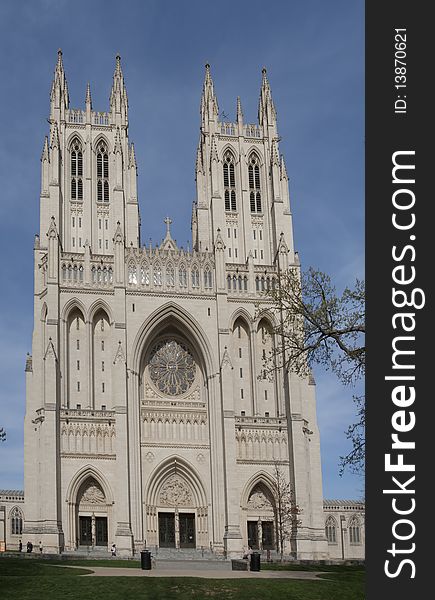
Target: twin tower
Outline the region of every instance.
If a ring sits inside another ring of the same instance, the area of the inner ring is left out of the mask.
[[[267,76],[263,68],[257,124],[246,123],[239,98],[235,123],[221,120],[209,64],[206,69],[200,108],[201,121],[195,168],[197,193],[192,212],[192,250],[179,249],[171,235],[169,217],[165,238],[159,246],[141,247],[135,149],[129,141],[128,100],[121,62],[117,55],[108,112],[94,112],[88,85],[84,110],[70,108],[62,55],[59,50],[50,97],[50,129],[41,158],[40,234],[35,239],[35,295],[32,352],[26,363],[25,472],[25,538],[42,543],[46,551],[75,551],[88,546],[106,548],[115,542],[120,553],[131,556],[147,545],[181,550],[206,548],[217,554],[241,556],[245,547],[276,550],[279,536],[273,472],[277,464],[293,486],[302,521],[287,540],[287,551],[301,558],[325,558],[327,546],[324,535],[319,435],[317,425],[314,381],[277,371],[272,379],[262,376],[264,359],[278,343],[264,290],[278,283],[279,272],[300,265],[293,244],[287,171],[279,152],[276,113]]]

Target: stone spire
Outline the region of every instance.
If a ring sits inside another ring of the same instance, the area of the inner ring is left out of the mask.
[[[110,97],[110,107],[112,114],[113,120],[115,120],[115,115],[117,114],[121,115],[121,122],[125,122],[127,120],[128,108],[128,101],[124,78],[121,66],[121,58],[118,53],[116,56],[116,63],[113,78],[113,82]]]
[[[280,172],[281,179],[286,179],[288,182],[288,176],[284,159],[284,157],[285,156],[281,155]]]
[[[50,119],[63,120],[65,116],[65,112],[69,107],[69,98],[68,87],[64,70],[62,56],[62,50],[58,49],[58,57],[54,73],[50,96]]]
[[[130,147],[129,166],[129,168],[133,168],[137,169],[137,164],[135,154],[135,150],[133,142]]]
[[[88,106],[89,104],[89,106],[92,111],[92,100],[91,95],[90,84],[88,81],[87,85],[85,101],[86,106]]]
[[[210,66],[207,62],[205,66],[205,78],[203,86],[203,90],[201,100],[201,119],[204,128],[207,128],[209,121],[217,120],[219,112],[217,99],[215,94],[213,81],[211,75]]]
[[[241,97],[237,97],[237,98],[236,119],[237,123],[243,125],[243,113],[240,98]]]
[[[48,138],[49,137],[45,136],[43,148],[41,157],[41,161],[47,160],[48,162],[49,160],[49,149]]]
[[[259,124],[261,125],[265,124],[270,125],[276,125],[276,112],[273,101],[269,82],[267,77],[267,73],[266,68],[262,68],[262,84],[261,86],[258,113]]]

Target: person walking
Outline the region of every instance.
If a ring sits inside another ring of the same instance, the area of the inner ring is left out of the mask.
[[[111,555],[112,557],[116,557],[116,546],[114,542],[111,547]]]
[[[39,541],[39,549],[41,555],[43,551],[43,548],[42,541]]]
[[[23,546],[22,541],[20,538],[19,543],[19,551],[21,554]]]

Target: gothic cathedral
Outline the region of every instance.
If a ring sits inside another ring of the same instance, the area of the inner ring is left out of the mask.
[[[108,113],[93,110],[90,86],[87,90],[84,110],[71,108],[62,56],[59,50],[50,97],[50,131],[44,142],[41,160],[40,227],[34,246],[34,327],[32,349],[26,364],[25,471],[25,519],[23,537],[37,543],[41,540],[46,552],[72,551],[84,546],[117,546],[119,555],[131,555],[146,547],[201,548],[230,557],[241,556],[246,547],[272,549],[277,545],[273,468],[279,463],[293,487],[301,521],[288,546],[298,558],[325,558],[328,551],[324,524],[319,433],[317,425],[314,381],[290,374],[287,386],[281,371],[272,380],[260,377],[264,357],[276,342],[271,332],[272,323],[257,310],[268,303],[263,290],[275,284],[280,270],[300,267],[294,247],[287,171],[279,149],[276,113],[267,76],[263,68],[257,123],[245,123],[239,98],[235,122],[221,122],[209,65],[206,65],[200,108],[200,135],[196,158],[196,197],[192,211],[192,248],[179,248],[170,233],[171,219],[166,219],[166,236],[159,246],[141,245],[135,149],[129,138],[127,93],[119,55],[116,59]]]

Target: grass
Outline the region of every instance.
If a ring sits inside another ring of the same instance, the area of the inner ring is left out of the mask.
[[[191,578],[163,577],[159,578],[133,577],[81,577],[80,575],[90,571],[85,569],[72,569],[58,566],[45,560],[23,560],[11,558],[0,559],[0,581],[1,597],[10,600],[40,600],[48,598],[67,600],[95,600],[99,598],[106,600],[173,600],[252,600],[258,598],[265,600],[275,600],[280,597],[289,600],[364,600],[364,570],[345,567],[336,567],[317,581],[308,581],[284,579],[277,580],[235,579],[210,580],[199,578]],[[113,566],[129,566],[130,561],[74,561],[91,566],[103,566],[100,562],[106,562]]]

